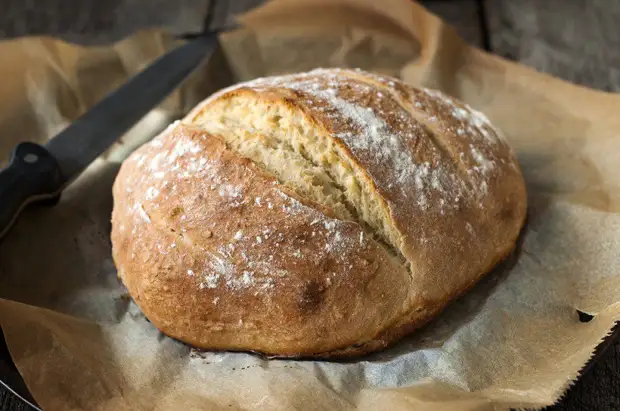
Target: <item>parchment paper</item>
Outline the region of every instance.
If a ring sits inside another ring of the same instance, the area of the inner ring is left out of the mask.
[[[96,162],[65,194],[55,209],[29,209],[0,247],[0,320],[11,354],[36,400],[47,410],[240,410],[451,409],[470,410],[544,406],[553,403],[569,385],[620,316],[620,121],[620,97],[572,85],[464,45],[451,28],[409,0],[306,1],[280,0],[244,17],[245,29],[221,36],[222,49],[182,88],[132,130],[117,147]],[[529,220],[518,251],[463,298],[450,305],[435,321],[385,352],[344,363],[301,361],[268,361],[252,354],[197,352],[160,334],[141,314],[117,281],[110,254],[111,185],[123,155],[217,88],[254,77],[314,68],[320,66],[357,67],[398,76],[413,84],[440,88],[486,113],[504,132],[516,151],[528,183]],[[162,32],[144,32],[113,46],[86,49],[40,38],[1,43],[0,122],[0,149],[3,154],[18,140],[44,141],[129,75],[175,43]],[[576,309],[595,315],[591,322],[580,323]]]

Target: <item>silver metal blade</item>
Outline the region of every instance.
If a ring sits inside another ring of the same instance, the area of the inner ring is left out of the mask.
[[[49,141],[45,146],[57,160],[67,183],[74,179],[100,155],[104,152],[120,137],[166,97],[214,50],[217,44],[217,34],[213,33],[199,36],[192,39],[161,57],[118,89],[107,96],[56,136]]]

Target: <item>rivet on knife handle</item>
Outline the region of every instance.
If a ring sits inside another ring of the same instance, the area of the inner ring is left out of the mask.
[[[57,201],[64,184],[64,180],[61,173],[60,168],[55,158],[44,148],[37,144],[26,142],[18,145],[14,150],[11,156],[9,165],[0,171],[0,239],[4,236],[10,228],[18,215],[25,206],[34,202],[49,203],[53,204]]]

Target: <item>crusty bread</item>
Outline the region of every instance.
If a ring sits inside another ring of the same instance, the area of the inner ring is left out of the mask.
[[[474,284],[513,250],[526,215],[526,194],[523,178],[511,149],[484,115],[437,91],[414,88],[395,79],[352,70],[322,69],[306,73],[259,79],[218,92],[196,107],[187,117],[132,154],[122,166],[114,186],[113,255],[122,281],[150,321],[167,335],[204,349],[255,351],[276,356],[332,357],[357,355],[381,349],[427,322],[451,301]]]

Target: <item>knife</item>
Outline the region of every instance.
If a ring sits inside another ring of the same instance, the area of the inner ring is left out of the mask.
[[[53,205],[57,202],[63,189],[82,173],[96,158],[104,152],[127,131],[175,89],[180,85],[182,81],[212,53],[217,44],[217,32],[210,32],[191,37],[186,42],[162,56],[144,70],[130,79],[121,87],[105,97],[65,129],[43,145],[27,142],[17,145],[11,155],[8,166],[0,171],[0,239],[5,236],[24,207],[32,203]]]

